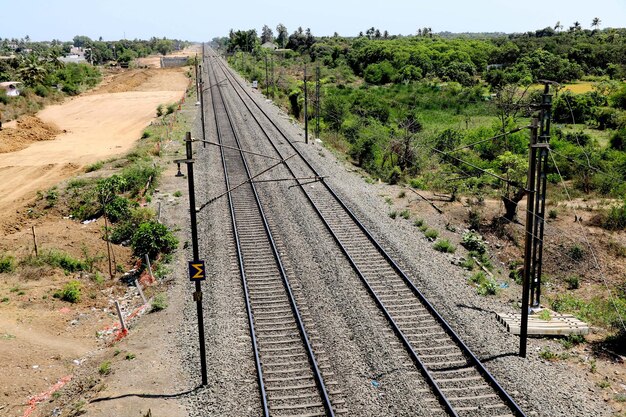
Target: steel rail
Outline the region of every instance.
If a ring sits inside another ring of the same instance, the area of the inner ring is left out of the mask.
[[[271,231],[254,183],[250,181],[250,188],[253,193],[255,201],[260,213],[264,228],[280,273],[281,278],[287,293],[290,306],[296,321],[297,326],[308,357],[309,363],[313,371],[313,376],[322,398],[322,404],[326,412],[327,416],[334,417],[335,414],[322,376],[299,310],[286,272],[280,255]],[[220,88],[218,87],[219,95],[223,103],[230,127],[238,147],[242,162],[244,166],[248,178],[252,178],[250,170],[244,154],[241,150],[242,147],[231,118],[228,112],[228,108],[223,96]],[[238,254],[240,261],[240,271],[244,280],[246,275],[244,270],[243,259],[241,256],[241,249],[239,245],[239,239],[237,235],[237,244]],[[257,348],[255,348],[255,359],[259,365],[257,369],[259,373],[259,380],[262,380],[262,373],[260,361]],[[229,193],[229,199],[231,210],[231,217],[233,220],[233,225],[236,225],[235,214],[231,199]],[[248,296],[246,296],[247,309],[249,313],[249,317],[252,318],[251,309]],[[226,166],[223,149],[222,154],[223,165]],[[267,407],[267,397],[264,398],[264,407]],[[254,326],[251,322],[251,332],[254,332]],[[226,169],[223,175],[228,176]],[[261,388],[266,396],[265,388]],[[209,60],[209,68],[211,64]]]
[[[454,342],[468,357],[471,362],[499,396],[517,417],[525,417],[524,413],[517,404],[484,366],[481,362],[445,320],[389,254],[377,241],[362,222],[360,222],[354,213],[325,181],[320,181],[336,201],[345,211],[363,233],[381,254],[414,294],[440,324]],[[233,79],[264,116],[274,127],[312,172],[315,176],[320,176],[317,171],[304,156],[300,151],[246,90],[217,57],[215,57],[231,84],[250,113],[260,126],[260,122],[245,102],[233,84]],[[343,244],[340,243],[338,238],[307,192],[303,189],[304,193],[314,206],[316,211],[347,257],[386,316],[390,316],[382,302],[359,269]],[[435,381],[429,370],[425,367],[412,348],[407,346],[408,341],[394,321],[392,326],[413,358],[422,372],[429,375],[425,377],[429,383],[438,394],[447,408],[449,404],[444,393]],[[266,135],[272,146],[280,156],[281,154],[267,133]],[[454,411],[450,405],[451,415],[458,415]]]
[[[259,389],[262,403],[264,417],[270,417],[269,409],[263,376],[263,371],[261,365],[258,342],[256,335],[253,316],[250,302],[249,291],[244,268],[243,258],[235,214],[233,203],[229,193],[228,201],[232,227],[236,245],[237,255],[240,273],[241,274],[248,320],[257,373]],[[221,157],[226,189],[231,189],[230,180],[228,175],[224,148],[220,146],[220,153]],[[211,100],[218,142],[222,144],[222,137],[217,117],[214,94],[215,93],[211,92]],[[207,73],[210,80],[210,72],[207,68]]]

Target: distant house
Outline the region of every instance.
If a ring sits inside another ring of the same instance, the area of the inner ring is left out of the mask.
[[[273,51],[274,51],[279,48],[278,47],[278,46],[272,42],[266,42],[261,45],[262,48],[269,49]]]
[[[82,63],[87,62],[84,55],[72,54],[68,54],[68,55],[61,57],[58,58],[58,60],[64,63]]]
[[[13,81],[9,81],[7,82],[0,82],[0,90],[2,90],[6,91],[6,95],[12,97],[18,96],[20,95],[20,91],[18,87],[19,84],[23,84],[20,82]]]

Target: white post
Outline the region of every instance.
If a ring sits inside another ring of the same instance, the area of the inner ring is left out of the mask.
[[[117,312],[120,322],[122,330],[123,331],[127,331],[126,325],[124,321],[124,320],[119,303],[116,299],[115,304]]]
[[[147,304],[147,300],[143,292],[140,284],[138,280],[135,280],[135,285],[137,289],[139,294],[141,297],[143,301],[144,305]]]

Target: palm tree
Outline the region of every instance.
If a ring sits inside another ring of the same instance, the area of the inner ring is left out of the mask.
[[[592,21],[591,26],[596,29],[599,29],[600,23],[601,25],[601,21],[598,17],[594,17]]]
[[[575,21],[573,25],[568,29],[571,31],[580,31],[581,29],[581,24],[577,21]]]
[[[563,26],[560,21],[557,21],[555,25],[554,26],[554,30],[558,32],[559,31],[563,29]]]
[[[24,83],[29,86],[34,86],[43,82],[48,74],[48,71],[46,67],[42,65],[38,56],[34,54],[31,54],[21,60],[19,68],[17,72]]]

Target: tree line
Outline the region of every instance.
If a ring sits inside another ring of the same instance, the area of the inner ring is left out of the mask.
[[[626,29],[599,29],[599,20],[593,31],[574,25],[568,30],[548,28],[521,34],[489,34],[485,36],[440,36],[427,27],[419,30],[415,36],[396,36],[372,27],[352,38],[338,36],[316,37],[301,27],[288,36],[285,26],[280,24],[281,42],[274,38],[274,33],[266,24],[259,38],[255,30],[231,31],[228,37],[214,39],[214,45],[227,54],[232,65],[251,79],[257,79],[273,98],[297,118],[302,119],[304,83],[290,74],[301,73],[304,64],[321,68],[322,100],[310,104],[310,108],[320,105],[322,137],[371,174],[391,182],[406,181],[419,187],[478,196],[499,193],[505,206],[505,216],[512,220],[524,191],[494,179],[490,172],[519,184],[524,184],[527,167],[528,131],[513,133],[454,153],[455,160],[433,150],[446,152],[502,134],[528,123],[541,98],[540,89],[532,86],[544,78],[561,84],[554,86],[554,121],[552,148],[559,153],[556,162],[565,167],[561,172],[582,192],[623,198],[626,191],[626,87],[621,80],[626,77]],[[584,78],[593,84],[593,90],[580,94],[571,93],[559,85]],[[265,84],[264,55],[270,56],[275,75]],[[265,42],[274,41],[281,49],[275,52],[259,47]],[[549,180],[557,181],[557,171],[551,166]],[[570,161],[585,162],[581,168]],[[607,172],[612,173],[622,181],[615,181]],[[460,164],[461,159],[474,165]]]

